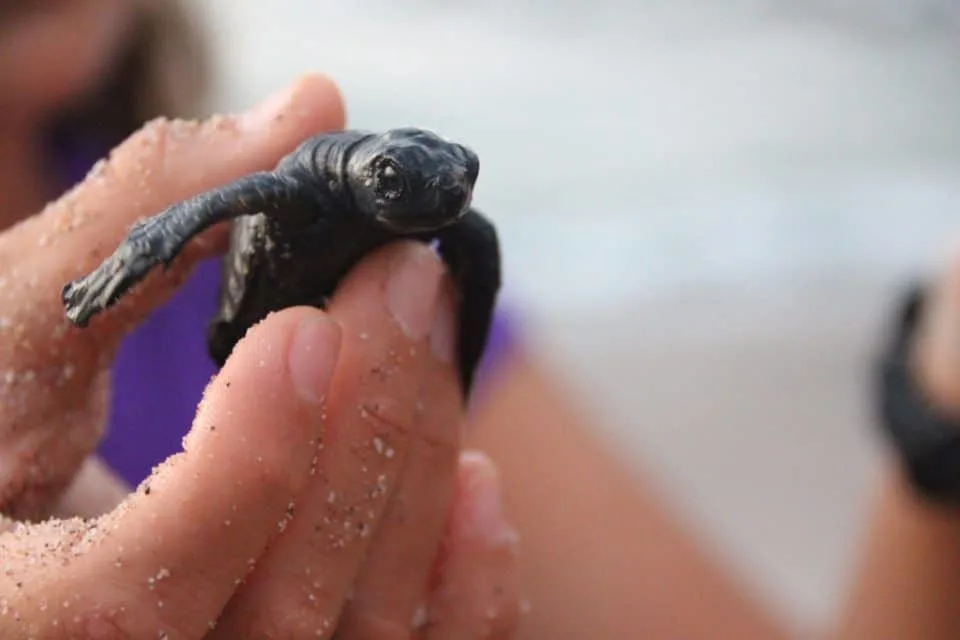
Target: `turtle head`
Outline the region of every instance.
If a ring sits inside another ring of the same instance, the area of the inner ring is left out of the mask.
[[[394,232],[411,233],[430,231],[441,228],[460,219],[470,206],[479,170],[479,160],[475,153],[462,145],[444,139],[429,131],[413,128],[402,128],[372,136],[353,149],[347,164],[347,178],[356,203],[360,210],[373,220]]]

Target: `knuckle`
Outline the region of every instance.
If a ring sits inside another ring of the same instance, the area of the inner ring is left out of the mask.
[[[276,459],[267,460],[266,457],[259,457],[255,462],[260,467],[256,484],[261,498],[278,504],[292,499],[300,489],[304,479],[303,469],[298,465]]]
[[[55,635],[51,637],[75,638],[79,640],[125,640],[134,637],[132,630],[126,629],[118,623],[115,617],[101,612],[88,612],[76,618],[71,628],[63,629],[63,635]]]
[[[52,633],[41,636],[66,640],[126,640],[143,637],[156,637],[177,640],[195,637],[196,630],[186,629],[183,621],[172,615],[164,617],[159,615],[160,610],[151,613],[148,607],[141,606],[115,607],[110,608],[99,606],[95,608],[90,608],[61,620],[49,619]]]
[[[261,614],[252,621],[249,628],[239,637],[260,637],[281,640],[297,640],[303,638],[332,638],[336,624],[335,614],[324,610],[315,603],[305,602],[301,599],[286,602],[271,598],[269,603],[259,608]]]
[[[306,448],[297,451],[275,443],[265,444],[253,452],[245,452],[237,458],[245,460],[249,470],[249,480],[236,485],[232,491],[239,503],[261,505],[257,512],[262,513],[262,507],[268,507],[272,510],[284,508],[294,499],[306,482],[308,469]]]
[[[462,407],[460,402],[461,396],[457,379],[452,373],[437,372],[426,379],[423,400],[418,417],[420,421],[417,431],[417,438],[437,457],[445,460],[452,454],[456,454],[461,447],[463,419]]]
[[[387,397],[370,399],[360,404],[359,412],[360,418],[370,429],[374,438],[379,438],[385,446],[392,446],[402,444],[410,439],[413,428],[414,411],[409,402],[402,401]]]
[[[430,468],[445,468],[451,466],[458,456],[460,448],[459,438],[454,434],[458,427],[449,427],[439,432],[422,434],[416,439],[421,446],[421,451],[418,455],[422,457],[424,465]]]

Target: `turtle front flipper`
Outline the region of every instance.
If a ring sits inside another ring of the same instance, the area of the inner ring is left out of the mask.
[[[460,297],[459,314],[459,336],[458,355],[462,392],[466,401],[469,397],[475,374],[486,348],[494,310],[501,283],[501,264],[499,242],[496,230],[489,220],[475,209],[471,209],[458,223],[442,230],[437,235],[440,242],[439,250],[459,290]]]
[[[160,213],[135,224],[115,251],[92,272],[65,285],[61,295],[67,318],[76,326],[85,327],[93,316],[111,307],[132,287],[145,278],[149,271],[159,265],[168,266],[180,253],[189,241],[204,230],[220,222],[261,212],[275,214],[295,203],[299,196],[299,183],[268,172],[260,172],[170,206]]]

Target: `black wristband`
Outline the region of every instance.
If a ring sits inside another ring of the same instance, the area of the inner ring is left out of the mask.
[[[878,381],[879,425],[899,455],[909,479],[917,493],[923,498],[938,504],[960,507],[960,422],[939,412],[927,399],[917,383],[911,367],[911,348],[915,331],[923,310],[925,288],[916,284],[909,290],[900,310],[891,335],[881,354]]]

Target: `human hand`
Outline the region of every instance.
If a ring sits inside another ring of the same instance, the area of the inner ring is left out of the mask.
[[[249,114],[211,119],[202,123],[153,121],[113,152],[111,161],[101,164],[81,185],[36,215],[0,234],[0,434],[0,511],[16,519],[39,519],[49,514],[74,476],[84,482],[105,480],[104,473],[75,474],[99,441],[107,410],[108,374],[116,348],[126,331],[172,294],[200,257],[210,255],[225,245],[225,228],[221,226],[195,241],[171,270],[155,274],[114,313],[82,332],[65,320],[60,294],[63,284],[89,271],[111,251],[138,218],[152,214],[175,201],[256,170],[267,169],[304,138],[320,131],[342,127],[344,119],[343,105],[333,83],[318,77],[309,77]],[[100,488],[77,487],[70,495],[104,495]],[[84,504],[84,512],[99,506]]]
[[[451,361],[452,317],[442,313],[439,331],[430,332],[437,306],[450,310],[450,283],[440,284],[442,265],[424,247],[400,245],[369,258],[352,273],[331,304],[329,316],[313,309],[285,309],[251,330],[207,392],[184,449],[118,507],[100,518],[20,525],[0,539],[7,563],[0,581],[0,635],[44,637],[120,637],[301,637],[308,631],[329,638],[339,618],[338,637],[510,637],[517,618],[516,560],[512,532],[491,507],[490,466],[475,456],[466,456],[456,476],[462,414]],[[16,490],[8,490],[8,512],[44,513],[95,441],[103,414],[106,370],[120,334],[171,293],[192,262],[223,244],[215,230],[191,247],[169,272],[152,275],[134,294],[81,333],[63,325],[60,306],[45,296],[98,261],[138,215],[148,214],[177,199],[234,177],[270,164],[302,138],[343,115],[331,86],[314,78],[300,83],[275,115],[258,116],[269,132],[241,131],[233,120],[202,124],[178,135],[158,125],[123,145],[102,178],[94,177],[62,202],[0,238],[0,262],[12,274],[29,274],[3,302],[19,339],[5,345],[7,362],[34,374],[15,376],[23,435],[10,428],[10,443],[21,437],[43,463],[45,484],[29,473]],[[421,275],[400,278],[423,294],[394,296],[402,311],[392,314],[380,289],[393,260],[406,253]],[[290,351],[300,326],[314,326],[311,349]],[[440,543],[458,478],[465,483],[450,520],[447,545]],[[424,602],[430,624],[413,635],[408,622]],[[307,394],[293,355],[314,377]],[[139,213],[112,212],[116,202],[134,202]],[[76,222],[71,216],[97,207],[99,216]],[[33,245],[59,246],[36,256]],[[250,157],[231,154],[231,147],[249,151]]]
[[[353,270],[330,301],[329,316],[343,329],[341,357],[329,389],[311,392],[327,401],[316,404],[313,422],[325,422],[315,471],[292,506],[296,514],[228,604],[211,638],[266,637],[331,637],[335,627],[337,640],[391,638],[455,638],[510,637],[517,622],[518,602],[515,536],[499,512],[489,464],[470,455],[463,461],[461,503],[453,512],[449,544],[441,544],[455,490],[464,416],[455,361],[455,314],[453,285],[438,257],[420,243],[400,243],[375,253]],[[315,369],[324,350],[296,348],[290,357]],[[422,607],[429,624],[414,635],[412,625]],[[444,569],[431,581],[431,569],[439,562]],[[296,309],[320,317],[320,312]]]
[[[377,254],[358,267],[335,297],[328,315],[310,308],[289,309],[269,317],[245,337],[207,391],[182,453],[172,457],[115,510],[96,520],[53,521],[20,528],[0,538],[7,569],[0,578],[0,595],[8,614],[0,617],[0,634],[41,638],[113,637],[222,638],[340,638],[510,638],[517,622],[518,602],[515,536],[498,511],[494,470],[486,459],[469,453],[460,460],[460,498],[453,510],[445,545],[442,537],[454,495],[462,419],[456,375],[443,337],[452,317],[441,313],[434,332],[430,281],[440,281],[440,264],[425,247],[400,246]],[[383,284],[404,252],[409,264],[399,275],[408,288],[409,335],[388,311]]]

